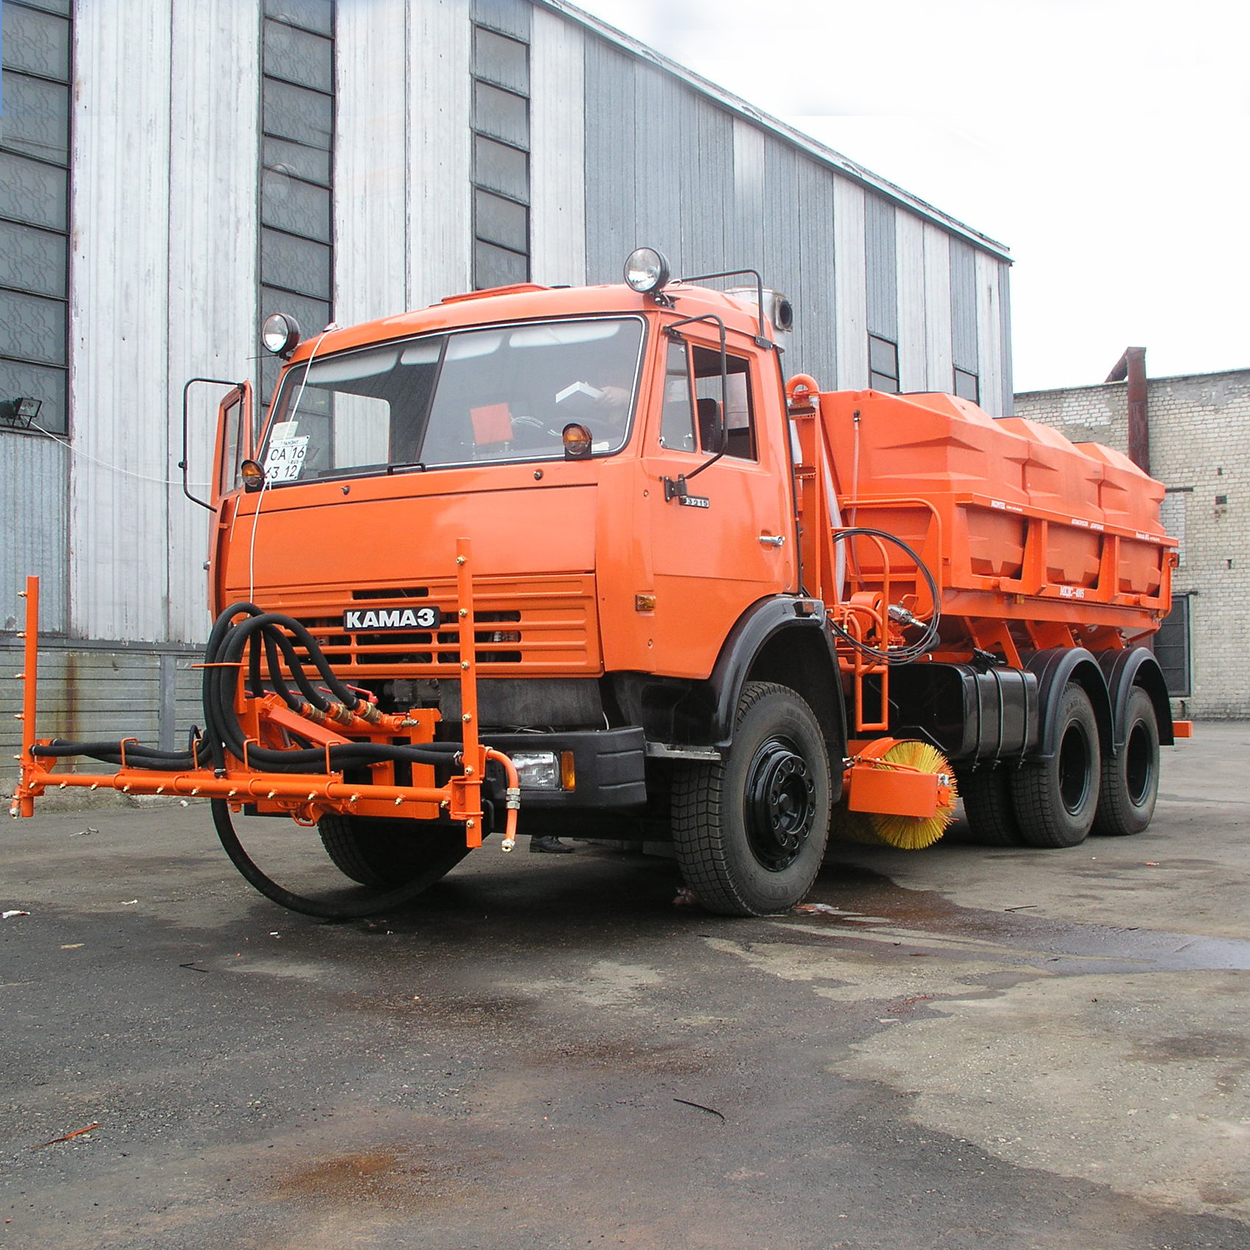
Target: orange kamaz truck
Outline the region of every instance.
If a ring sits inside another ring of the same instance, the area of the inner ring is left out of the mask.
[[[270,317],[262,339],[285,362],[265,420],[254,425],[250,385],[237,385],[221,404],[207,573],[215,624],[204,661],[204,724],[179,753],[131,742],[71,743],[37,736],[37,612],[28,606],[26,736],[14,813],[26,814],[50,785],[89,785],[210,799],[221,840],[244,875],[277,903],[322,916],[358,915],[408,901],[492,836],[509,850],[518,833],[670,842],[688,887],[706,908],[728,914],[776,913],[801,901],[816,877],[831,833],[918,848],[940,837],[961,797],[973,834],[988,844],[1069,848],[1093,832],[1132,835],[1152,820],[1161,747],[1182,734],[1148,641],[1169,608],[1173,543],[1158,524],[1162,487],[1118,453],[1019,419],[996,419],[948,394],[833,393],[783,367],[790,307],[752,272],[673,279],[661,254],[640,248],[627,261],[624,284],[576,289],[521,285],[454,296],[424,310],[302,337],[291,317]],[[259,865],[236,828],[241,819],[268,815],[283,837],[311,842],[345,875],[344,889],[314,896],[288,887]],[[64,758],[91,755],[108,771],[68,771]]]

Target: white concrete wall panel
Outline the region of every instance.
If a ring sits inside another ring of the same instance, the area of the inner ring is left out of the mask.
[[[1000,261],[979,250],[976,254],[976,301],[978,356],[980,371],[980,398],[982,408],[992,416],[1004,416],[1003,375],[1003,355],[1000,334],[1001,318],[999,273]]]
[[[161,641],[202,642],[209,630],[204,562],[210,514],[184,498],[176,465],[181,453],[180,417],[183,385],[193,375],[243,380],[253,374],[258,330],[256,255],[258,184],[259,15],[255,5],[237,0],[173,0],[170,96],[172,118],[168,222],[168,371],[165,395],[169,421],[169,468],[176,483],[167,489],[169,518],[167,619]],[[188,473],[195,495],[207,497],[216,420],[216,405],[224,388],[198,387],[189,406]],[[231,57],[207,57],[205,48],[232,48]]]
[[[336,129],[334,170],[335,320],[343,326],[395,314],[410,308],[408,285],[406,181],[408,153],[408,100],[407,45],[410,11],[404,0],[371,0],[338,4],[336,34]]]
[[[839,177],[834,184],[835,282],[836,300],[835,304],[838,389],[865,389],[869,381],[867,331],[867,286],[865,240],[865,192],[861,186]]]
[[[167,419],[170,161],[172,4],[141,0],[79,0],[75,23],[74,147],[71,170],[71,366],[69,383],[75,453],[71,475],[71,631],[78,636],[153,641],[165,634],[168,596],[168,498],[165,486],[173,467]],[[202,60],[214,64],[220,59],[201,49]],[[212,183],[197,179],[204,194],[211,194]]]
[[[922,391],[929,388],[929,364],[927,356],[926,325],[924,222],[919,218],[900,208],[895,221],[896,262],[898,291],[897,306],[898,324],[899,384],[901,391]]]
[[[409,276],[407,303],[415,309],[471,288],[472,226],[471,158],[471,12],[468,0],[408,0],[408,217],[406,270]]]
[[[531,222],[531,275],[537,283],[581,285],[586,281],[586,175],[585,146],[585,35],[583,27],[542,7],[533,8],[531,36],[531,146],[530,169]]]
[[[926,387],[933,391],[952,391],[953,385],[950,262],[950,237],[944,229],[926,222],[923,227],[924,235],[924,300],[927,371]]]

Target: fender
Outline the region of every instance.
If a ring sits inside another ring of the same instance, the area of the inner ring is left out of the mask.
[[[1109,690],[1112,709],[1112,744],[1114,753],[1118,754],[1124,744],[1125,705],[1135,685],[1142,687],[1150,697],[1155,711],[1161,745],[1174,745],[1174,737],[1170,704],[1165,678],[1153,653],[1149,648],[1142,646],[1124,650],[1101,652],[1097,657]]]
[[[1025,668],[1038,677],[1041,730],[1036,747],[1023,757],[1030,762],[1042,762],[1053,758],[1059,747],[1057,721],[1058,697],[1069,681],[1078,682],[1089,696],[1096,719],[1104,754],[1109,753],[1113,735],[1111,705],[1106,679],[1093,654],[1086,649],[1079,648],[1055,648],[1035,653],[1026,661]]]
[[[749,680],[770,680],[791,686],[809,703],[821,724],[833,756],[844,751],[846,739],[846,714],[839,667],[831,636],[825,625],[825,604],[815,599],[780,596],[759,601],[741,616],[726,639],[708,681],[711,741],[722,751],[732,745],[736,711],[744,684]],[[834,769],[835,779],[841,771]]]

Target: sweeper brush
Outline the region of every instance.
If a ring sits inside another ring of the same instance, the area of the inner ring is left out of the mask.
[[[940,839],[954,818],[954,811],[957,795],[952,766],[936,748],[927,743],[915,740],[895,742],[880,758],[882,762],[918,772],[944,776],[950,795],[932,816],[918,817],[876,812],[866,813],[872,834],[882,843],[902,849],[923,849]]]

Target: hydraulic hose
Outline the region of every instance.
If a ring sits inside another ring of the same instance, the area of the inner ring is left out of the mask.
[[[832,620],[827,618],[828,627],[840,638],[862,654],[889,665],[901,665],[912,661],[929,652],[938,638],[941,615],[941,596],[935,577],[916,551],[896,536],[886,531],[870,527],[857,526],[836,531],[833,536],[835,545],[842,540],[858,537],[874,537],[894,544],[913,560],[917,569],[924,577],[930,593],[933,609],[922,636],[914,642],[901,647],[878,648],[862,641]]]
[[[322,773],[366,766],[384,761],[434,765],[453,762],[462,749],[456,742],[429,743],[416,746],[369,742],[346,742],[323,747],[273,749],[248,741],[234,708],[239,673],[246,670],[249,693],[258,699],[270,688],[293,710],[303,715],[310,708],[323,715],[333,714],[336,705],[312,683],[296,648],[301,648],[334,699],[354,717],[372,715],[372,707],[336,677],[314,636],[296,619],[277,613],[267,613],[251,602],[239,601],[226,608],[215,621],[206,647],[202,695],[206,732],[185,751],[168,751],[129,741],[54,742],[32,748],[35,755],[57,757],[84,755],[112,765],[162,771],[211,766],[220,773],[225,772],[227,754],[268,771]],[[286,678],[293,680],[298,696]]]

